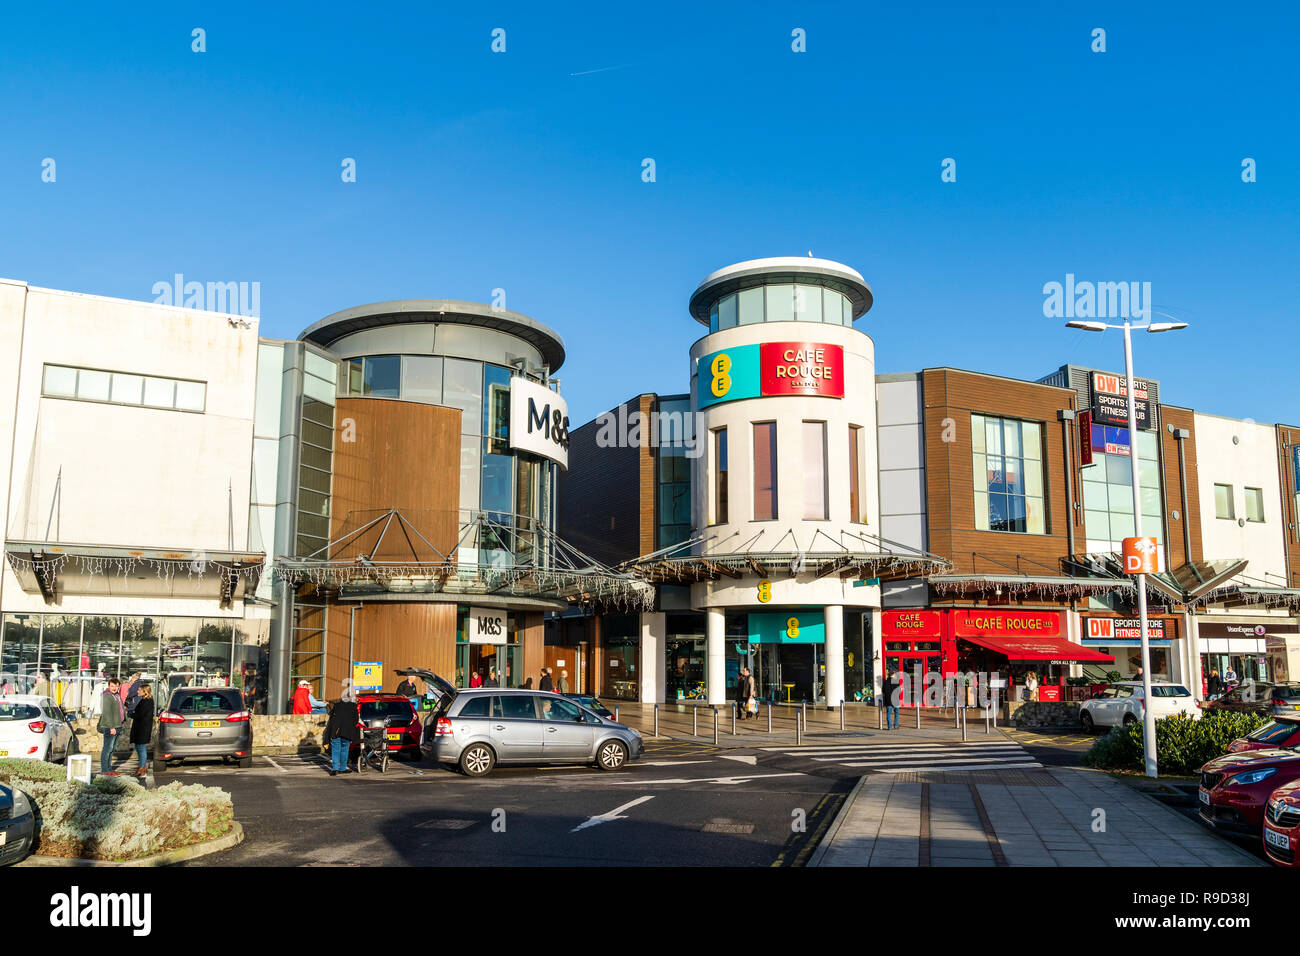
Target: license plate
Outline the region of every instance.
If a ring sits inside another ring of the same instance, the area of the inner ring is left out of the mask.
[[[6,749],[7,750],[0,750],[0,758],[8,757],[10,752]]]
[[[1286,850],[1290,850],[1290,840],[1288,836],[1277,832],[1265,826],[1264,833],[1264,840],[1271,845]]]
[[[1207,806],[1211,804],[1210,794],[1205,789],[1199,789],[1199,798],[1201,802]]]
[[[399,731],[399,733],[388,733],[386,736],[389,741],[399,741],[402,739],[402,735]]]
[[[220,726],[220,721],[214,720],[196,720],[191,722],[191,726],[195,728],[214,728]]]
[[[0,846],[2,846],[6,843],[7,837],[7,831],[0,831]]]

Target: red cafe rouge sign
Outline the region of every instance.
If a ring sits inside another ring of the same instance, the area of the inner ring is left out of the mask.
[[[941,637],[941,612],[926,610],[906,610],[904,611],[882,611],[882,635],[890,638]]]
[[[1061,612],[981,610],[955,610],[951,612],[955,637],[1004,636],[1026,636],[1059,637],[1062,631]]]
[[[765,396],[786,395],[805,395],[829,397],[844,397],[843,368],[843,352],[841,346],[806,342],[761,342],[760,356],[761,395]]]

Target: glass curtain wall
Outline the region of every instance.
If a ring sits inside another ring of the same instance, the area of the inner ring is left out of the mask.
[[[1091,551],[1121,551],[1123,538],[1134,534],[1135,528],[1130,454],[1132,449],[1127,428],[1093,425],[1092,430],[1094,463],[1081,469],[1087,549]],[[1144,534],[1161,536],[1163,512],[1162,478],[1159,467],[1157,434],[1139,429],[1137,433],[1137,448]]]

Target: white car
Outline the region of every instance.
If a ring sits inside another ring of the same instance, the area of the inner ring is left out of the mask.
[[[77,754],[79,750],[73,728],[62,711],[49,697],[30,695],[0,696],[0,758],[24,758],[43,761],[63,760],[70,754]]]
[[[1095,728],[1125,726],[1142,720],[1146,704],[1142,681],[1119,681],[1111,684],[1099,695],[1083,703],[1080,708],[1080,718],[1085,732],[1091,734]],[[1167,682],[1151,681],[1151,706],[1156,719],[1181,713],[1198,720],[1201,713],[1193,696],[1186,686]]]

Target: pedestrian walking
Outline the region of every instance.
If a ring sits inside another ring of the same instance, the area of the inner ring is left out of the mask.
[[[886,722],[886,729],[891,730],[899,729],[899,706],[901,695],[901,686],[897,671],[887,668],[882,683],[882,704],[885,708]]]
[[[756,696],[755,682],[751,673],[747,667],[742,667],[737,684],[737,706],[740,711],[740,720],[751,718],[751,707]]]
[[[1217,669],[1212,669],[1207,684],[1208,696],[1213,699],[1221,695],[1223,691],[1223,681]]]
[[[119,681],[115,678],[110,678],[101,700],[101,713],[96,726],[102,737],[101,758],[101,775],[114,775],[111,769],[112,761],[112,753],[124,721],[124,709],[119,694]]]
[[[131,720],[130,741],[136,751],[138,766],[135,777],[144,778],[147,774],[147,748],[152,738],[155,712],[155,705],[150,684],[144,684],[139,691],[139,697]]]
[[[541,675],[538,687],[539,691],[545,691],[549,692],[554,690],[554,685],[551,677],[549,668],[543,667],[541,673]]]
[[[562,670],[558,683],[558,692],[563,695],[567,695],[570,691],[568,680],[568,675],[567,670]]]
[[[355,696],[349,689],[342,698],[331,706],[325,734],[330,746],[331,760],[330,776],[350,772],[348,765],[351,744],[360,742],[359,712]]]
[[[128,682],[120,687],[120,696],[123,704],[124,722],[120,732],[117,747],[119,753],[125,757],[129,752],[133,712],[139,701],[139,689],[142,685],[143,673],[138,671],[132,674]]]

